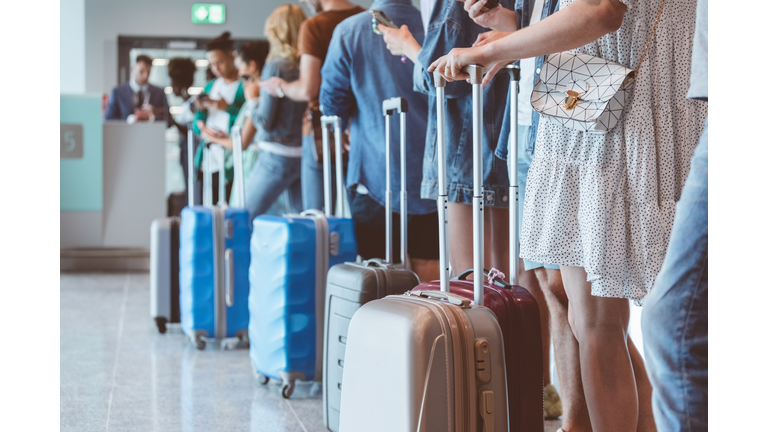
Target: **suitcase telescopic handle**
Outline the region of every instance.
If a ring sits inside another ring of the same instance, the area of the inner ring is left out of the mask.
[[[439,251],[440,273],[440,292],[449,292],[450,267],[449,264],[449,240],[447,234],[448,225],[447,208],[448,201],[447,196],[446,162],[445,151],[445,92],[446,80],[438,71],[434,71],[433,75],[436,92],[437,101],[436,106],[436,120],[438,176],[438,189],[437,207],[439,223]]]
[[[194,206],[194,187],[196,175],[193,175],[194,169],[194,137],[193,124],[189,122],[188,126],[187,149],[187,157],[188,171],[187,169],[188,176],[187,180],[188,202],[188,206],[190,207]]]
[[[230,307],[234,304],[234,261],[233,250],[230,248],[226,249],[224,257],[225,261],[225,278],[226,288],[227,288],[225,301],[227,306]]]
[[[458,306],[463,307],[467,307],[471,304],[470,300],[453,293],[440,291],[423,291],[417,290],[415,291],[410,291],[410,295],[415,296],[426,298],[445,300],[449,303]]]
[[[462,68],[462,72],[468,73],[472,84],[473,126],[472,142],[473,154],[473,267],[476,274],[482,274],[484,263],[484,227],[483,208],[484,204],[482,142],[483,134],[483,93],[482,82],[484,68],[480,65],[469,65]],[[484,278],[474,278],[474,296],[476,305],[484,305]]]
[[[243,150],[241,130],[240,126],[233,126],[231,132],[233,148],[234,176],[234,182],[236,186],[236,190],[238,191],[237,200],[240,208],[245,208],[244,172],[243,167]]]
[[[509,146],[507,157],[507,165],[510,184],[509,188],[510,218],[509,238],[510,250],[510,281],[512,285],[518,285],[519,259],[519,223],[520,225],[519,202],[518,167],[517,163],[518,159],[518,99],[520,75],[520,69],[518,65],[513,63],[509,63],[501,70],[510,74],[510,111],[511,113]]]
[[[333,125],[334,129],[335,152],[336,166],[336,187],[337,195],[335,216],[342,217],[343,213],[343,195],[344,197],[342,154],[342,141],[341,118],[337,116],[321,116],[323,151],[323,172],[324,194],[324,211],[328,217],[333,216],[331,209],[332,202],[331,189],[331,173],[330,142],[328,128],[329,125]]]
[[[401,184],[400,193],[400,255],[403,268],[408,269],[407,226],[407,196],[406,173],[406,114],[408,110],[408,101],[402,97],[393,97],[382,102],[382,110],[385,118],[386,138],[385,150],[386,158],[386,186],[385,209],[385,231],[386,259],[388,263],[394,264],[392,217],[392,199],[391,176],[390,119],[396,110],[400,115],[400,180]]]

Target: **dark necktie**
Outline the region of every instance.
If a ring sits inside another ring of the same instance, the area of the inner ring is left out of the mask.
[[[137,106],[135,107],[140,108],[144,103],[144,96],[143,91],[139,90],[137,93]]]

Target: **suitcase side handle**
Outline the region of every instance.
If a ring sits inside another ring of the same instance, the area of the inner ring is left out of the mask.
[[[406,295],[414,296],[433,299],[445,300],[449,303],[463,308],[468,308],[471,304],[470,300],[453,293],[440,291],[423,291],[417,290],[407,292]]]
[[[509,289],[513,286],[502,279],[494,278],[495,279],[491,282],[495,285],[501,288]],[[468,276],[474,273],[474,269],[468,269],[456,277],[455,280],[466,281]],[[486,269],[483,269],[483,274],[485,277],[489,277],[490,271]]]
[[[233,250],[230,248],[226,249],[224,258],[225,262],[225,269],[226,297],[225,301],[227,306],[229,307],[233,306],[234,302],[234,263]]]

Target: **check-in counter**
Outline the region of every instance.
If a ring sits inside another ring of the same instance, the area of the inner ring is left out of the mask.
[[[133,124],[117,121],[102,121],[101,95],[62,95],[60,106],[61,117],[60,198],[60,248],[64,257],[64,250],[87,249],[92,255],[95,249],[109,249],[111,254],[116,250],[148,251],[150,243],[150,225],[153,219],[163,217],[166,212],[165,179],[165,137],[166,123],[161,121],[151,123],[141,122]]]

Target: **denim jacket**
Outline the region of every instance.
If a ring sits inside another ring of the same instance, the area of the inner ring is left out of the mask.
[[[498,144],[496,147],[496,156],[504,160],[507,159],[510,130],[510,118],[511,114],[508,102],[504,114],[504,121],[501,128],[501,132]],[[516,0],[515,9],[518,29],[524,28],[530,25],[531,16],[533,11],[535,0]],[[525,150],[529,155],[533,155],[535,147],[535,141],[540,115],[537,111],[532,110],[532,118],[528,145]],[[559,6],[559,0],[544,0],[544,4],[542,10],[541,20],[549,16],[558,10]],[[540,56],[535,59],[534,84],[537,80],[546,56]],[[519,100],[518,103],[530,103],[530,100]]]
[[[359,183],[365,186],[374,200],[383,205],[386,196],[385,145],[385,120],[382,110],[382,101],[392,97],[404,97],[410,106],[406,116],[406,137],[407,141],[406,182],[409,214],[428,214],[436,211],[436,201],[420,199],[420,189],[427,120],[427,97],[412,90],[413,62],[401,62],[401,57],[390,55],[382,36],[372,32],[372,15],[367,11],[345,19],[335,28],[321,73],[322,77],[319,99],[323,115],[338,115],[345,124],[350,124],[350,148],[346,184],[350,188]],[[383,11],[398,25],[407,24],[415,38],[420,44],[423,38],[423,27],[419,12],[408,0],[376,0],[370,8]],[[392,169],[392,210],[398,213],[400,206],[400,118],[396,113],[390,120],[390,149]]]
[[[267,141],[293,147],[301,147],[302,139],[301,127],[304,113],[307,105],[305,102],[295,102],[287,98],[280,98],[274,97],[265,92],[261,92],[258,106],[252,110],[252,121],[257,130],[255,142]],[[299,79],[299,66],[292,68],[289,61],[283,58],[277,58],[265,63],[263,68],[261,79],[267,79],[276,75],[289,82]]]
[[[490,30],[475,23],[464,9],[464,3],[453,0],[436,0],[421,50],[418,56],[419,64],[414,72],[414,89],[428,95],[430,116],[427,131],[427,148],[431,155],[436,143],[436,96],[433,74],[426,71],[430,64],[453,49],[471,47],[478,35]],[[472,158],[472,88],[466,81],[448,82],[445,88],[446,106],[446,146],[457,146],[457,156],[448,162],[447,168],[449,172],[448,197],[451,202],[463,202],[462,195],[471,194],[472,164],[458,159]],[[483,91],[483,170],[486,180],[494,169],[493,153],[499,139],[510,81],[502,76],[494,79]],[[503,177],[491,182],[497,187],[485,185],[486,205],[497,205],[496,194],[500,201],[506,194],[508,182],[505,171],[497,174]],[[425,180],[429,177],[435,178],[432,184],[422,184],[422,195],[430,196],[437,187],[436,178],[436,161],[424,160]],[[512,0],[500,0],[504,6],[510,6]],[[491,178],[497,177],[492,173]]]

